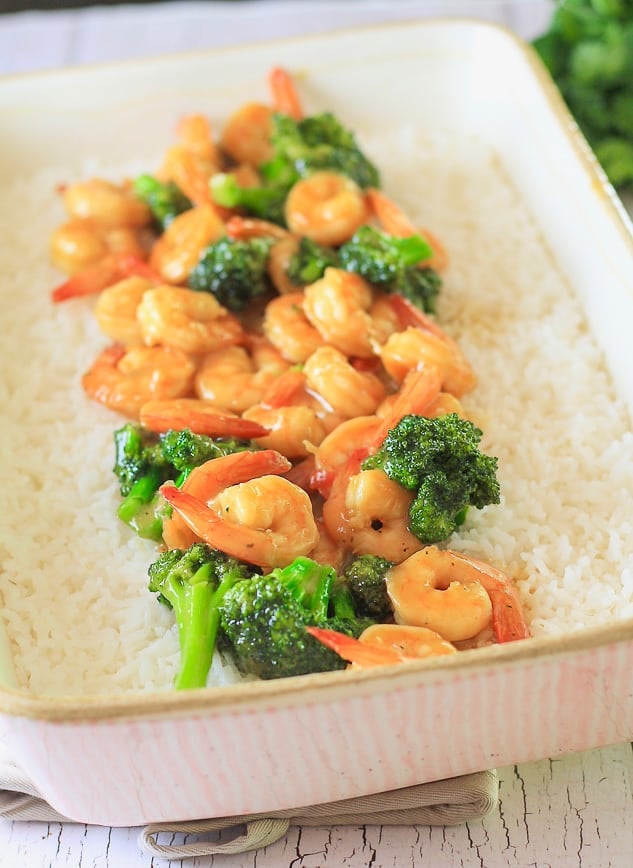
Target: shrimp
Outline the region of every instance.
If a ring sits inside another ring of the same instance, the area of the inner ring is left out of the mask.
[[[338,246],[351,238],[358,228],[367,222],[370,215],[363,192],[354,181],[346,176],[328,171],[321,171],[299,181],[291,188],[285,203],[285,216],[287,225],[293,234],[308,237],[319,244]]]
[[[206,247],[225,235],[224,224],[211,204],[201,204],[176,216],[156,242],[151,252],[149,261],[152,268],[158,272],[164,282],[172,284],[180,284],[185,282]]]
[[[194,433],[214,437],[234,437],[246,439],[260,438],[268,434],[268,429],[254,421],[248,421],[232,414],[227,413],[210,402],[191,398],[183,398],[171,400],[158,400],[145,403],[140,409],[140,423],[148,430],[158,433],[164,433],[170,430],[182,430],[187,427]]]
[[[193,469],[182,485],[182,491],[205,504],[227,486],[243,482],[264,474],[281,474],[286,472],[291,466],[289,461],[283,456],[271,450],[259,452],[245,451],[211,460]],[[186,549],[194,542],[200,539],[177,512],[173,511],[163,522],[163,540],[170,550],[174,548]]]
[[[153,399],[170,399],[183,397],[191,393],[195,369],[195,365],[190,357],[180,351],[165,347],[134,347],[127,350],[118,344],[105,349],[82,378],[82,386],[89,397],[112,409],[137,419],[141,406]]]
[[[143,340],[137,316],[137,310],[145,293],[153,286],[152,282],[146,278],[133,276],[119,281],[103,290],[99,296],[94,308],[95,317],[102,332],[112,339],[125,345],[142,344]]]
[[[262,219],[237,215],[233,215],[226,223],[226,234],[231,238],[239,240],[247,240],[253,238],[265,237],[274,238],[281,240],[292,237],[288,231],[282,227],[274,223]]]
[[[407,624],[431,627],[451,642],[471,638],[492,623],[496,639],[501,643],[530,637],[518,595],[510,579],[500,571],[485,562],[451,550],[441,550],[435,546],[427,546],[404,562],[392,568],[386,574],[386,589],[394,608],[396,621]]]
[[[358,639],[329,629],[314,627],[306,627],[307,632],[351,664],[348,668],[357,669],[373,668],[379,666],[412,662],[433,657],[452,655],[458,653],[456,648],[436,632],[422,627],[406,626],[390,624],[375,624],[366,629]]]
[[[136,313],[143,341],[147,346],[166,345],[193,354],[201,354],[235,344],[243,338],[243,329],[238,320],[209,293],[202,293],[187,289],[162,285],[148,290],[143,295]]]
[[[75,218],[91,218],[103,226],[113,228],[127,227],[136,228],[150,225],[152,218],[152,213],[148,206],[134,195],[127,185],[117,185],[102,179],[94,178],[90,180],[69,185],[65,189],[63,196],[64,205],[69,215]]]
[[[408,237],[417,233],[427,240],[433,251],[433,256],[422,263],[422,267],[431,267],[438,271],[444,271],[448,265],[448,255],[445,248],[437,237],[426,228],[416,227],[399,207],[382,192],[374,188],[369,188],[366,194],[368,204],[374,214],[387,232],[398,237]]]
[[[299,242],[294,236],[289,236],[274,243],[269,252],[267,263],[267,272],[275,288],[279,294],[284,295],[295,293],[297,289],[296,284],[288,277],[288,272],[292,258],[298,250]]]
[[[269,342],[260,339],[251,343],[250,354],[247,348],[240,346],[231,346],[219,351],[211,352],[203,358],[195,380],[195,388],[197,396],[211,401],[236,413],[240,413],[261,402],[266,391],[275,380],[290,367],[288,363]]]
[[[311,448],[320,444],[326,434],[326,429],[312,408],[302,405],[270,407],[260,403],[243,412],[243,420],[253,420],[270,431],[258,441],[263,448],[275,449],[289,458],[301,458],[309,456]]]
[[[409,508],[415,495],[392,480],[380,469],[362,471],[350,477],[345,493],[344,510],[344,523],[337,522],[333,527],[330,521],[331,512],[325,513],[326,525],[331,534],[335,529],[337,538],[343,538],[350,549],[356,554],[367,553],[385,558],[398,564],[423,546],[421,541],[409,531]]]
[[[416,327],[409,327],[390,336],[380,350],[380,357],[386,370],[397,382],[401,382],[410,370],[422,367],[434,367],[440,375],[443,390],[449,392],[459,398],[476,386],[476,377],[471,367],[454,341],[445,336],[441,337]]]
[[[213,139],[211,128],[207,118],[199,114],[185,116],[178,124],[180,142],[168,149],[159,173],[162,180],[171,181],[195,204],[213,205],[209,184],[211,177],[220,171],[221,157]]]
[[[262,327],[267,338],[287,360],[293,363],[303,363],[318,349],[323,346],[324,340],[320,333],[310,322],[306,316],[303,308],[304,292],[296,291],[278,297],[269,302],[266,308]]]
[[[154,283],[160,282],[161,278],[145,261],[134,255],[119,252],[109,254],[94,264],[73,275],[67,280],[53,289],[51,293],[51,300],[55,303],[99,293],[126,277],[135,275],[143,277]]]
[[[305,288],[304,293],[303,310],[307,318],[320,334],[324,341],[346,354],[364,358],[372,357],[374,353],[374,324],[369,312],[373,299],[371,287],[364,279],[357,275],[338,268],[328,267],[323,277]]]
[[[268,569],[289,564],[297,557],[305,555],[315,547],[319,537],[309,497],[302,489],[280,476],[265,474],[271,451],[257,453],[239,453],[207,463],[206,479],[208,486],[206,504],[186,491],[164,485],[161,490],[165,498],[184,521],[202,540],[232,556]],[[240,456],[248,456],[246,480],[239,460]],[[226,459],[239,459],[228,465]],[[278,453],[272,455],[279,459]]]
[[[335,475],[345,464],[354,450],[358,448],[359,443],[367,442],[378,430],[382,424],[380,419],[373,415],[366,415],[352,418],[344,421],[324,438],[314,453],[314,470],[311,475],[310,482],[311,486],[325,498],[329,495]]]
[[[346,557],[346,551],[343,545],[338,541],[332,538],[328,532],[323,521],[322,517],[314,517],[319,531],[319,539],[316,545],[308,554],[310,558],[320,564],[333,567],[337,573],[342,573]]]
[[[275,67],[269,72],[268,81],[272,96],[274,108],[275,112],[285,114],[297,121],[302,119],[304,115],[303,110],[298,93],[295,87],[293,79],[285,69],[279,67]]]
[[[371,415],[385,397],[385,387],[377,376],[370,372],[356,370],[339,350],[329,346],[324,346],[315,351],[306,361],[303,370],[308,388],[313,390],[325,400],[336,413],[345,418],[361,415]]]
[[[273,155],[273,147],[271,142],[273,109],[263,104],[255,102],[250,102],[240,108],[230,116],[221,133],[220,140],[221,148],[238,164],[244,163],[256,167],[271,159]]]
[[[52,263],[62,271],[68,274],[75,274],[103,260],[108,254],[115,253],[131,254],[140,258],[145,258],[145,250],[136,229],[129,227],[110,227],[99,223],[91,218],[75,218],[57,227],[51,237],[49,248]]]

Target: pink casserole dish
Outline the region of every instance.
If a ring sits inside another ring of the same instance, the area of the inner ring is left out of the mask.
[[[364,672],[339,672],[178,693],[168,690],[73,696],[50,696],[15,685],[13,652],[0,622],[0,725],[13,757],[56,810],[77,821],[118,826],[255,812],[327,802],[633,739],[633,618],[455,655],[428,666],[423,663]],[[473,136],[493,148],[554,253],[558,269],[579,298],[607,364],[619,399],[633,409],[633,348],[629,335],[633,314],[633,237],[629,220],[533,51],[504,29],[468,20],[431,20],[118,65],[4,79],[0,84],[0,116],[4,130],[0,150],[0,180],[43,169],[47,164],[72,166],[96,153],[112,164],[151,158],[183,106],[214,105],[220,113],[251,97],[265,70],[278,63],[296,71],[309,100],[337,111],[353,129],[380,111],[381,123],[392,125],[432,120],[459,136]]]

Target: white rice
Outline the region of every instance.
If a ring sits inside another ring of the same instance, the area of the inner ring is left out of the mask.
[[[573,294],[557,270],[533,220],[491,151],[481,143],[448,138],[430,140],[409,129],[362,140],[382,170],[384,185],[420,224],[427,225],[444,240],[452,258],[439,305],[439,321],[456,337],[477,373],[480,384],[464,403],[484,432],[483,449],[499,457],[502,504],[470,513],[466,526],[448,544],[483,558],[515,577],[535,636],[564,633],[633,616],[633,437],[626,407],[615,395],[601,355]],[[147,567],[154,557],[154,547],[135,538],[116,517],[117,487],[113,471],[112,433],[122,420],[84,397],[78,379],[107,340],[98,332],[87,301],[51,306],[48,293],[61,276],[47,264],[47,237],[64,216],[53,187],[67,175],[54,168],[29,179],[17,179],[0,192],[0,235],[3,239],[0,407],[4,410],[0,436],[3,482],[0,494],[0,598],[19,685],[41,694],[111,693],[170,687],[179,661],[174,619],[147,591]],[[235,673],[217,663],[211,678],[217,683],[234,680]],[[110,166],[111,177],[126,174]]]

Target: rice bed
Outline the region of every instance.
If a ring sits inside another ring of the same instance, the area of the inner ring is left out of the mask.
[[[478,386],[463,404],[484,432],[483,449],[499,458],[502,504],[470,512],[466,525],[447,544],[489,561],[515,578],[534,636],[560,634],[633,616],[633,438],[627,407],[616,396],[602,356],[575,297],[562,277],[536,225],[493,152],[485,144],[449,136],[430,138],[410,127],[387,134],[361,133],[366,150],[382,169],[383,185],[421,225],[426,225],[442,238],[452,259],[439,304],[438,320],[457,340],[478,374]],[[178,663],[178,641],[172,615],[147,592],[147,566],[155,557],[155,547],[136,538],[115,516],[119,500],[113,465],[112,433],[122,418],[84,398],[78,379],[107,341],[97,328],[86,300],[52,306],[47,293],[61,278],[47,262],[48,237],[64,216],[53,188],[67,177],[63,170],[52,168],[31,178],[17,178],[0,192],[2,302],[0,405],[3,409],[0,442],[3,484],[0,490],[0,601],[19,685],[41,695],[115,693],[171,687]],[[232,683],[237,673],[217,659],[209,683]],[[126,167],[109,167],[104,176],[123,177]]]

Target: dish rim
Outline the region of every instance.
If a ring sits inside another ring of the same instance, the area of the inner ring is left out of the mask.
[[[429,663],[421,660],[404,666],[394,665],[352,673],[344,671],[328,672],[267,681],[244,682],[231,685],[180,691],[166,689],[105,694],[51,695],[31,693],[28,689],[0,686],[0,714],[53,722],[89,722],[170,715],[182,715],[190,712],[240,710],[252,704],[269,706],[272,699],[287,700],[309,693],[317,700],[322,695],[347,686],[346,695],[356,692],[375,692],[371,689],[382,682],[390,692],[415,684],[440,680],[445,673],[477,673],[494,667],[534,661],[622,643],[633,640],[633,616],[610,624],[585,628],[566,635],[532,637],[527,645],[522,641],[464,652]],[[412,27],[428,29],[434,27],[469,26],[497,32],[510,42],[527,63],[536,83],[575,154],[594,191],[606,204],[609,217],[630,250],[633,263],[633,223],[544,65],[532,46],[505,25],[470,16],[439,16],[374,23],[203,49],[163,53],[151,56],[0,75],[0,99],[5,86],[37,84],[41,80],[128,69],[138,72],[149,67],[220,54],[241,53],[250,48],[323,41],[333,36],[352,36]]]

